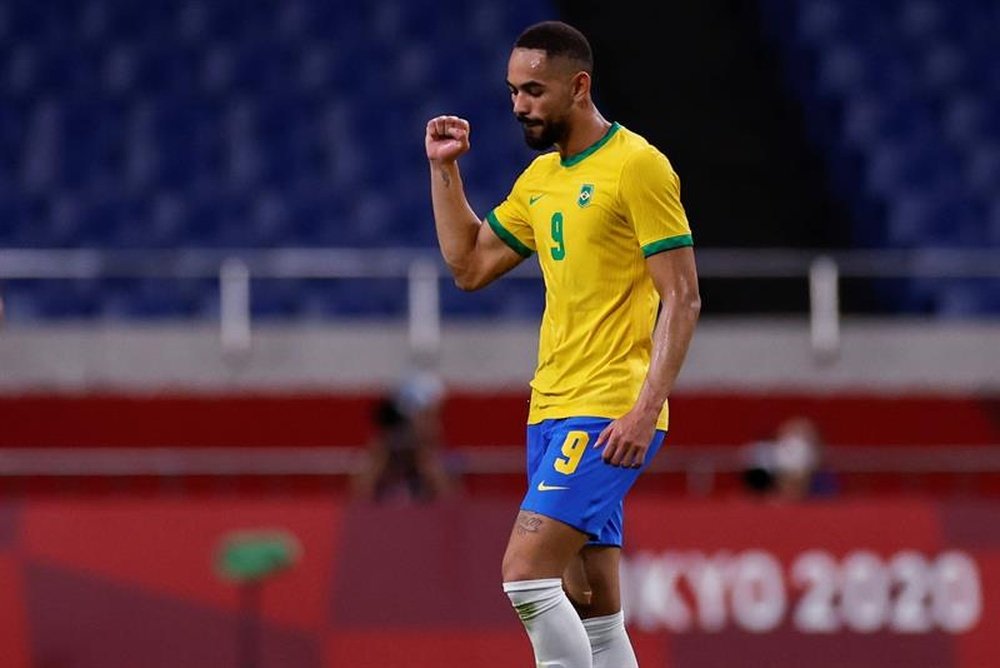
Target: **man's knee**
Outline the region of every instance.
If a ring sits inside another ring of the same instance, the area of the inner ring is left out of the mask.
[[[561,578],[566,567],[572,556],[578,552],[586,540],[586,536],[569,526],[533,513],[522,511],[519,516],[502,561],[502,577],[504,582],[509,582],[538,579]]]
[[[516,540],[511,540],[504,554],[501,567],[503,582],[510,582],[554,577],[547,563],[548,559],[544,552],[538,549],[537,545]]]
[[[538,578],[533,569],[531,559],[522,554],[515,552],[509,548],[505,554],[502,562],[501,573],[503,582],[510,582],[528,580]]]
[[[561,577],[561,567],[553,561],[552,556],[541,550],[533,549],[537,546],[528,546],[516,544],[510,544],[507,549],[502,560],[501,573],[504,582],[508,582]]]

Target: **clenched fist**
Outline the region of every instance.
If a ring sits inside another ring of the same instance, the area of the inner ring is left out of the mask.
[[[439,162],[453,162],[470,149],[470,126],[467,120],[454,116],[439,116],[430,120],[427,125],[425,141],[426,152],[429,160]]]

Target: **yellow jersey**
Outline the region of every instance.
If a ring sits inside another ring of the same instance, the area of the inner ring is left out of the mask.
[[[547,419],[584,416],[618,419],[633,407],[648,370],[659,298],[645,264],[645,258],[662,251],[693,245],[690,227],[680,200],[680,182],[666,157],[642,137],[615,122],[600,140],[580,153],[562,160],[556,151],[537,157],[516,181],[508,197],[487,215],[486,222],[507,245],[526,258],[537,251],[546,289],[546,305],[541,324],[537,366],[533,381],[529,425]],[[665,403],[656,427],[667,430],[669,413]]]

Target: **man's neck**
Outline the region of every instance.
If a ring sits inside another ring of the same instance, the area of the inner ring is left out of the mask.
[[[572,125],[570,133],[566,141],[557,145],[561,159],[566,159],[582,152],[600,140],[608,131],[612,124],[601,116],[598,110],[594,109]]]

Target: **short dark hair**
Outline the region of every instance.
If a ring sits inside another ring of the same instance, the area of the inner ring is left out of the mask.
[[[548,57],[562,56],[571,59],[579,64],[587,73],[592,73],[593,67],[593,57],[590,45],[586,37],[577,29],[561,21],[544,21],[530,26],[524,30],[515,42],[515,48],[535,49],[545,51]]]

